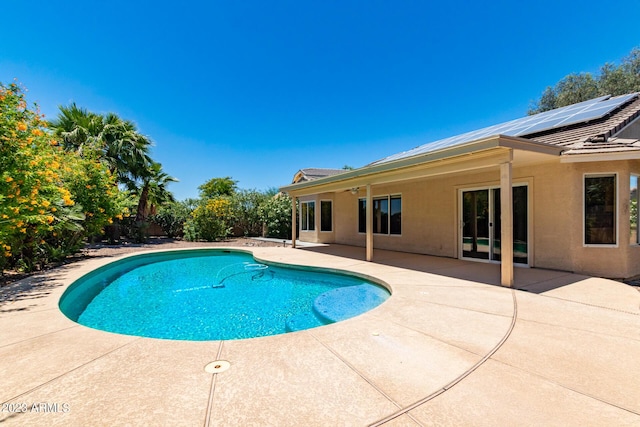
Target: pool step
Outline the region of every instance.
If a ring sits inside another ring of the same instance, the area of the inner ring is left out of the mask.
[[[285,328],[287,332],[293,332],[312,328],[320,326],[326,325],[327,323],[318,318],[312,311],[308,311],[292,316],[286,320]]]
[[[326,292],[318,296],[315,300],[313,305],[313,309],[316,315],[327,323],[333,323],[350,318],[376,307],[387,299],[388,293],[381,288],[367,284],[337,288]]]
[[[384,289],[366,284],[361,285],[337,288],[323,293],[316,298],[314,302],[312,311],[304,312],[293,316],[286,320],[285,328],[287,332],[293,332],[308,329],[333,323],[350,318],[376,307],[387,299],[389,294]]]

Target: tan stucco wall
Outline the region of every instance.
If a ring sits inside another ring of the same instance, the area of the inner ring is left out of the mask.
[[[335,243],[336,215],[335,210],[336,204],[334,200],[335,194],[333,193],[324,193],[317,195],[300,197],[299,202],[308,201],[315,201],[315,230],[307,231],[300,230],[298,238],[302,241],[317,243]],[[332,218],[332,231],[320,231],[321,209],[320,202],[326,200],[331,201],[333,206]],[[298,212],[298,217],[299,219],[300,212]]]
[[[374,235],[374,247],[378,248],[453,257],[458,257],[457,231],[458,225],[458,194],[457,187],[463,182],[498,182],[499,177],[498,170],[467,176],[451,176],[443,178],[434,178],[388,185],[372,186],[373,197],[400,194],[402,198],[402,235]],[[336,196],[335,212],[339,222],[336,226],[336,243],[364,246],[365,238],[364,233],[358,233],[358,198],[364,198],[366,193],[361,189],[357,196],[348,192],[340,193]]]
[[[574,270],[583,273],[602,276],[619,278],[636,276],[640,274],[640,247],[636,244],[630,244],[630,224],[629,220],[630,194],[629,180],[631,173],[640,174],[640,163],[636,160],[631,161],[586,163],[573,163],[575,176],[574,182],[578,183],[578,193],[580,197],[576,204],[578,209],[583,209],[583,180],[585,174],[604,173],[616,173],[618,194],[616,207],[618,215],[617,232],[617,247],[596,247],[583,245],[583,231],[582,216],[574,224],[573,231],[579,238],[573,250]]]
[[[629,245],[629,172],[640,174],[640,161],[618,161],[579,163],[562,163],[557,159],[548,163],[513,168],[513,184],[526,183],[529,187],[529,247],[530,265],[534,267],[564,270],[608,277],[630,277],[640,274],[640,245]],[[461,189],[499,186],[499,169],[494,168],[480,172],[445,176],[372,187],[373,197],[402,194],[402,235],[374,235],[374,248],[420,253],[457,258],[459,254],[459,236],[460,221],[459,194]],[[587,247],[583,245],[583,181],[585,173],[618,173],[618,247]],[[305,241],[333,243],[361,246],[365,246],[365,234],[358,232],[358,198],[365,198],[365,190],[361,188],[358,196],[346,191],[301,198],[301,200],[316,200],[316,230],[312,232],[300,232],[300,238]],[[333,199],[333,233],[319,233],[319,200]]]
[[[573,271],[573,252],[569,249],[575,246],[575,236],[573,227],[581,221],[575,215],[581,215],[581,209],[575,212],[576,196],[574,187],[580,183],[573,183],[574,179],[567,176],[574,176],[572,165],[555,163],[541,164],[517,169],[515,175],[522,177],[528,177],[529,189],[530,234],[529,238],[530,248],[530,265],[545,268]],[[571,186],[571,191],[567,191],[567,186]]]

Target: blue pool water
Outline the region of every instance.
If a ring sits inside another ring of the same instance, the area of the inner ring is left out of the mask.
[[[251,255],[242,252],[215,250],[188,250],[134,256],[109,264],[82,277],[70,286],[60,300],[60,309],[71,319],[85,326],[107,331],[138,336],[183,340],[202,340],[237,339],[279,334],[320,326],[349,318],[376,307],[390,296],[385,288],[357,277],[308,269],[289,268],[258,263]]]

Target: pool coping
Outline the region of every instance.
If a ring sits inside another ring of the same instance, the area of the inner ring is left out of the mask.
[[[200,425],[398,425],[527,423],[531,421],[573,425],[579,422],[629,424],[640,422],[640,392],[632,379],[640,376],[640,368],[630,355],[640,354],[640,292],[618,282],[538,269],[516,269],[516,284],[521,290],[498,287],[499,266],[472,262],[379,250],[373,263],[365,262],[363,248],[334,246],[317,248],[222,248],[252,253],[256,261],[345,270],[389,284],[392,294],[388,301],[370,312],[336,324],[288,334],[244,340],[189,342],[130,337],[92,330],[73,323],[57,310],[57,302],[64,289],[78,277],[99,265],[127,257],[83,261],[41,275],[43,290],[16,292],[23,296],[0,305],[0,329],[7,331],[0,345],[0,375],[5,379],[1,399],[4,405],[45,403],[49,411],[0,413],[0,420],[9,425],[27,422],[34,425],[149,424]],[[213,374],[203,371],[207,364],[218,359],[230,362],[229,370]],[[509,396],[527,396],[515,404]],[[549,401],[563,402],[550,408]],[[607,364],[615,353],[617,362]]]

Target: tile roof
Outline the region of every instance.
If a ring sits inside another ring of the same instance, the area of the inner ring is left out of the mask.
[[[568,155],[594,153],[606,153],[626,151],[640,151],[640,135],[630,138],[615,137],[616,134],[640,116],[640,97],[637,97],[602,118],[582,123],[571,125],[561,129],[556,129],[524,136],[528,139],[567,148],[562,155]]]
[[[293,182],[298,182],[309,181],[346,172],[346,170],[342,169],[318,168],[305,168],[297,172],[294,177]]]

